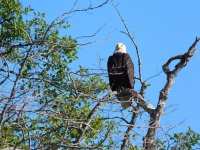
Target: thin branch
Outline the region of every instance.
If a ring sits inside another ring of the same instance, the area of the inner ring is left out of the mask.
[[[81,12],[88,11],[103,7],[104,5],[109,4],[107,3],[111,0],[106,0],[100,4],[96,5],[97,6],[93,6],[89,5],[87,8],[79,9],[75,9],[68,12],[63,13],[61,16],[62,17],[66,15],[67,15],[77,12]]]
[[[0,85],[2,85],[8,78],[9,80],[10,75],[9,71],[10,73],[9,68],[9,67],[5,59],[3,65],[4,66],[6,67],[5,73],[7,73],[6,77],[5,75],[4,78],[4,79],[0,81]],[[2,68],[0,68],[0,72],[1,70]],[[4,70],[5,69],[3,69],[3,70]]]
[[[74,9],[77,4],[77,2],[74,3],[73,5],[74,5],[70,10],[70,11],[65,12],[60,16],[56,17],[50,24],[47,28],[44,34],[43,39],[44,40],[46,38],[47,34],[51,28],[57,24],[59,24],[59,22],[62,22],[66,16],[67,16],[74,13],[81,12],[85,12],[100,8],[107,4],[109,4],[107,3],[111,0],[106,0],[100,4],[96,5],[97,6],[92,6],[90,5],[86,8],[78,9]]]
[[[88,115],[86,119],[86,123],[84,125],[83,123],[82,129],[80,135],[76,140],[74,143],[75,144],[80,143],[81,139],[85,133],[87,129],[88,126],[85,125],[89,125],[91,121],[92,117],[96,112],[100,106],[101,104],[101,102],[97,102],[95,106],[93,108]],[[101,97],[102,100],[107,99],[108,99],[109,95],[104,96],[102,99]]]
[[[124,150],[125,150],[129,140],[129,135],[131,131],[135,126],[136,120],[138,115],[139,105],[137,105],[135,109],[135,110],[132,115],[131,120],[129,123],[129,125],[125,133],[124,134],[123,140],[122,141],[121,148],[119,149]]]
[[[85,35],[76,37],[74,38],[76,39],[79,40],[77,39],[90,38],[94,37],[101,31],[103,31],[101,30],[105,27],[105,23],[104,25],[100,26],[95,32],[89,35]]]
[[[118,119],[126,123],[127,124],[129,124],[129,121],[122,117],[118,117],[116,116],[114,117],[109,117],[105,118],[107,117],[101,119],[104,120],[109,120]]]
[[[138,70],[139,78],[142,82],[141,64],[142,66],[141,62],[141,58],[139,53],[139,49],[135,41],[133,36],[132,36],[126,23],[125,22],[125,21],[117,7],[113,5],[114,8],[116,12],[120,19],[120,20],[122,23],[126,31],[127,32],[121,31],[121,32],[129,37],[129,38],[133,44],[135,48],[137,56],[138,64]]]
[[[29,56],[30,53],[32,49],[32,45],[27,52],[27,53],[23,61],[21,62],[19,70],[17,75],[16,76],[16,77],[11,90],[10,95],[7,102],[4,106],[0,115],[0,123],[2,123],[4,118],[4,114],[6,113],[7,110],[8,112],[7,107],[8,107],[10,103],[13,99],[15,96],[16,89],[17,83],[21,76],[22,71],[25,65],[26,61]]]
[[[146,82],[155,78],[159,77],[163,72],[161,71],[153,75],[146,78],[145,81]]]

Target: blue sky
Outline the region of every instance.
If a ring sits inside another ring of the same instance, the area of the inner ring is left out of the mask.
[[[162,71],[161,66],[171,56],[185,52],[194,40],[196,36],[200,36],[200,14],[199,12],[200,0],[170,0],[166,1],[156,0],[152,1],[142,0],[122,0],[124,1],[116,0],[114,2],[117,6],[125,20],[139,47],[142,60],[142,70],[143,78],[145,79]],[[89,39],[84,39],[79,42],[84,42],[91,41],[95,43],[84,47],[80,47],[78,55],[80,59],[71,66],[75,68],[80,64],[92,68],[96,68],[100,67],[105,69],[108,56],[113,52],[115,45],[118,41],[125,43],[135,65],[137,64],[137,59],[135,50],[131,42],[125,35],[119,32],[124,30],[119,18],[112,6],[109,3],[108,5],[93,11],[73,14],[69,18],[69,23],[71,24],[71,28],[66,32],[73,37],[92,34],[103,26],[102,30],[94,37]],[[187,67],[180,72],[177,77],[174,85],[170,92],[168,99],[165,113],[162,119],[162,126],[176,126],[176,130],[184,130],[189,126],[195,130],[200,132],[200,120],[198,119],[200,112],[199,89],[200,83],[200,72],[198,68],[200,61],[200,45],[195,55],[189,63]],[[38,0],[22,0],[23,4],[30,5],[35,9],[46,13],[46,15],[49,21],[60,15],[71,8],[73,1],[65,0],[59,0],[55,1],[45,0],[40,1]],[[162,72],[159,76],[149,81],[151,85],[146,92],[146,98],[154,104],[157,103],[159,92],[165,83],[165,76]],[[88,7],[88,0],[80,0],[76,8]],[[103,1],[101,0],[90,0],[94,5]],[[102,61],[99,66],[99,57]]]

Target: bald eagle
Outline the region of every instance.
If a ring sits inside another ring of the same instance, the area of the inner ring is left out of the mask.
[[[109,56],[108,60],[107,65],[109,80],[110,87],[112,91],[117,91],[117,92],[119,95],[121,91],[134,88],[134,66],[132,61],[129,55],[126,50],[126,46],[122,43],[117,43],[115,50],[113,55]],[[129,103],[124,103],[126,106],[121,105],[124,107],[127,107],[131,105],[130,101]],[[127,101],[127,97],[123,97],[125,101],[126,99]],[[121,97],[120,101],[122,99]]]

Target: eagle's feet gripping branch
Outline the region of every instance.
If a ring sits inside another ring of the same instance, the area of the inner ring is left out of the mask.
[[[144,99],[141,95],[132,89],[123,89],[125,90],[118,91],[116,95],[116,96],[119,100],[121,102],[121,106],[125,109],[131,106],[133,102],[134,102],[138,103],[140,107],[141,107],[146,111],[149,113],[153,113],[155,109],[153,105],[146,101]]]
[[[116,96],[120,102],[122,107],[123,108],[125,109],[131,106],[133,102],[136,98],[137,96],[137,92],[133,91],[135,90],[128,89],[125,89],[118,91],[116,95]]]

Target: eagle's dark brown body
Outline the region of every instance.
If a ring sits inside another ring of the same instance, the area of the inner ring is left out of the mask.
[[[108,69],[109,83],[112,91],[116,91],[118,92],[124,89],[133,89],[134,87],[134,66],[130,57],[127,53],[114,53],[113,55],[108,58],[107,67]]]

